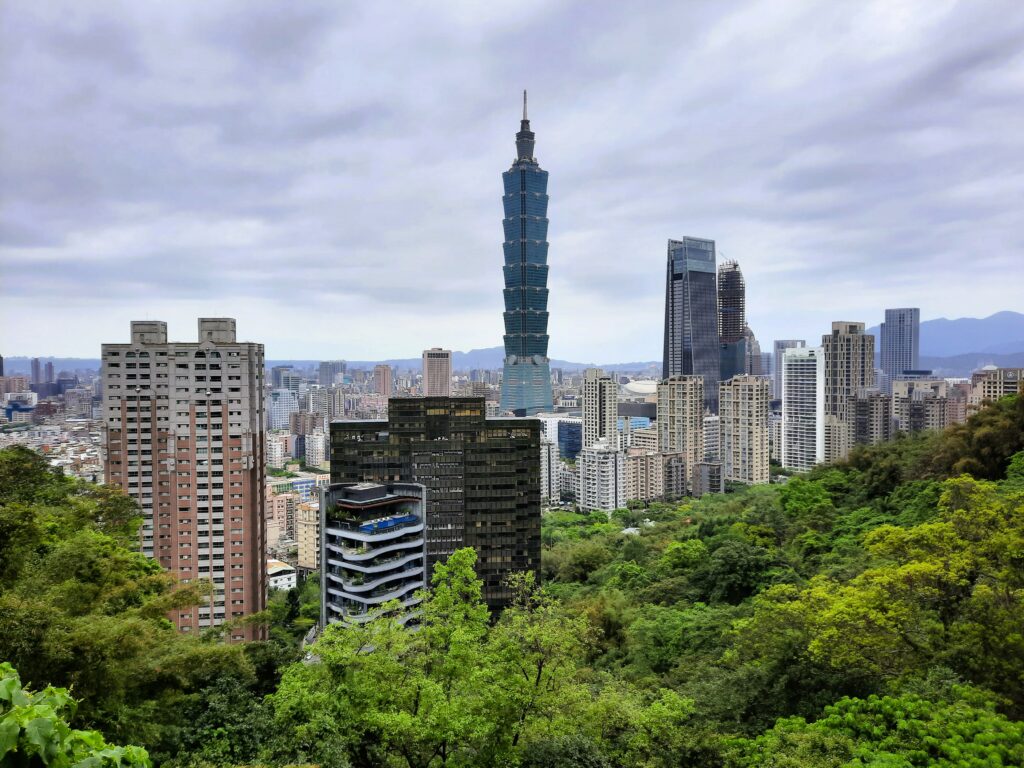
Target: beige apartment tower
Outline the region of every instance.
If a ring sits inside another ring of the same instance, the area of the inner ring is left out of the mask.
[[[423,352],[422,359],[422,385],[424,397],[452,397],[452,351],[439,348],[432,348]]]
[[[689,465],[688,472],[696,462],[704,460],[704,377],[696,375],[677,375],[661,381],[657,388],[657,414],[656,423],[659,433],[659,451],[663,453],[681,453]]]
[[[767,484],[769,480],[769,414],[770,384],[766,377],[747,375],[736,376],[721,384],[719,390],[719,459],[722,464],[723,479],[728,482],[735,482],[747,484]]]
[[[237,342],[233,318],[199,318],[197,342],[168,342],[166,322],[132,321],[130,343],[102,345],[102,367],[105,468],[107,482],[120,487],[140,505],[144,521],[140,534],[142,550],[184,583],[207,581],[214,591],[204,604],[169,615],[180,631],[194,633],[265,609],[266,593],[264,497],[264,353],[262,344]],[[233,641],[258,637],[258,628],[236,626],[229,633]]]
[[[582,389],[582,411],[583,415],[582,448],[590,447],[602,439],[607,439],[612,446],[617,446],[617,402],[618,388],[612,377],[600,369],[592,368],[585,371]]]
[[[385,398],[390,398],[393,394],[393,374],[390,366],[385,364],[379,364],[374,366],[374,391],[378,394]]]
[[[831,333],[822,336],[822,347],[824,362],[825,461],[830,462],[844,459],[849,452],[852,414],[850,410],[859,391],[875,388],[874,355],[874,336],[865,334],[864,322],[837,321],[832,323]]]

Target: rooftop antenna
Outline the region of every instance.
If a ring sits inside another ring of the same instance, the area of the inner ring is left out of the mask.
[[[524,88],[523,97],[523,119],[524,121],[528,120],[527,113],[527,92]]]

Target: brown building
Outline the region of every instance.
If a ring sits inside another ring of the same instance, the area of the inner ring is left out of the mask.
[[[264,508],[263,387],[264,354],[262,344],[236,342],[234,319],[200,317],[198,342],[168,342],[165,322],[133,321],[130,343],[102,345],[103,408],[106,482],[119,486],[139,502],[142,512],[141,549],[184,583],[203,580],[211,582],[214,591],[205,604],[170,614],[180,631],[193,633],[264,609],[266,600]],[[258,629],[235,627],[229,637],[238,640],[255,637]]]

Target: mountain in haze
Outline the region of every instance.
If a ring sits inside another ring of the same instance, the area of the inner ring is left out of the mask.
[[[920,322],[920,355],[930,357],[948,357],[981,354],[1008,354],[1024,352],[1024,314],[1012,311],[1002,311],[985,318],[934,319]],[[880,327],[875,325],[866,332],[879,337]]]
[[[1012,311],[1002,311],[985,318],[934,319],[921,322],[921,365],[943,376],[963,376],[987,364],[1011,367],[1024,366],[1024,314]],[[453,352],[453,368],[458,371],[477,369],[496,370],[502,368],[504,353],[502,346]],[[643,361],[619,363],[586,363],[552,359],[551,367],[575,372],[588,367],[600,367],[610,371],[636,371],[647,372],[656,377],[660,375],[660,361]],[[421,357],[370,361],[348,360],[351,369],[367,369],[382,361],[398,369],[420,370]],[[56,370],[99,369],[99,359],[40,357],[43,362],[52,361]],[[10,357],[5,361],[8,374],[28,373],[31,361],[25,357]],[[293,365],[299,368],[315,367],[319,361],[294,359],[267,359],[266,366]],[[876,326],[866,331],[878,337],[880,328]]]

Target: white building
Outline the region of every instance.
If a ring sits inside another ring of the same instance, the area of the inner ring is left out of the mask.
[[[541,504],[560,501],[561,493],[560,472],[561,464],[557,442],[542,438],[540,446],[541,488]]]
[[[331,417],[331,392],[330,388],[317,385],[312,385],[307,393],[308,403],[308,411],[319,415],[326,418]]]
[[[299,411],[299,400],[297,392],[287,389],[274,389],[268,395],[266,401],[267,426],[269,430],[289,429],[289,415]]]
[[[719,388],[719,428],[720,438],[719,459],[722,463],[723,480],[748,484],[765,484],[769,482],[769,379],[762,377],[742,374],[722,383]]]
[[[825,460],[825,373],[823,349],[819,347],[805,348],[787,348],[784,352],[782,362],[783,409],[782,414],[782,443],[781,462],[784,467],[804,471]]]
[[[326,437],[323,431],[315,430],[305,436],[304,447],[304,464],[308,467],[320,468],[325,462],[326,452]]]
[[[702,417],[703,436],[704,460],[711,461],[719,460],[721,447],[720,422],[720,416],[713,414],[707,413]]]
[[[617,399],[618,387],[614,380],[601,369],[592,368],[585,371],[582,389],[583,415],[583,424],[582,447],[585,448],[594,444],[599,440],[606,439],[610,442],[617,441]]]
[[[268,559],[266,564],[267,570],[267,582],[269,590],[287,590],[297,587],[297,574],[296,569],[287,563],[274,559]]]
[[[266,456],[267,466],[277,469],[281,469],[285,466],[288,455],[286,443],[288,436],[276,434],[268,434],[266,437]]]
[[[592,445],[583,448],[576,461],[579,473],[579,486],[577,494],[578,505],[581,510],[610,512],[626,506],[626,486],[624,454],[620,452],[606,439],[602,438]]]
[[[422,385],[424,395],[429,397],[433,396],[448,397],[452,395],[452,351],[439,348],[433,348],[422,352],[422,368],[423,378]]]

